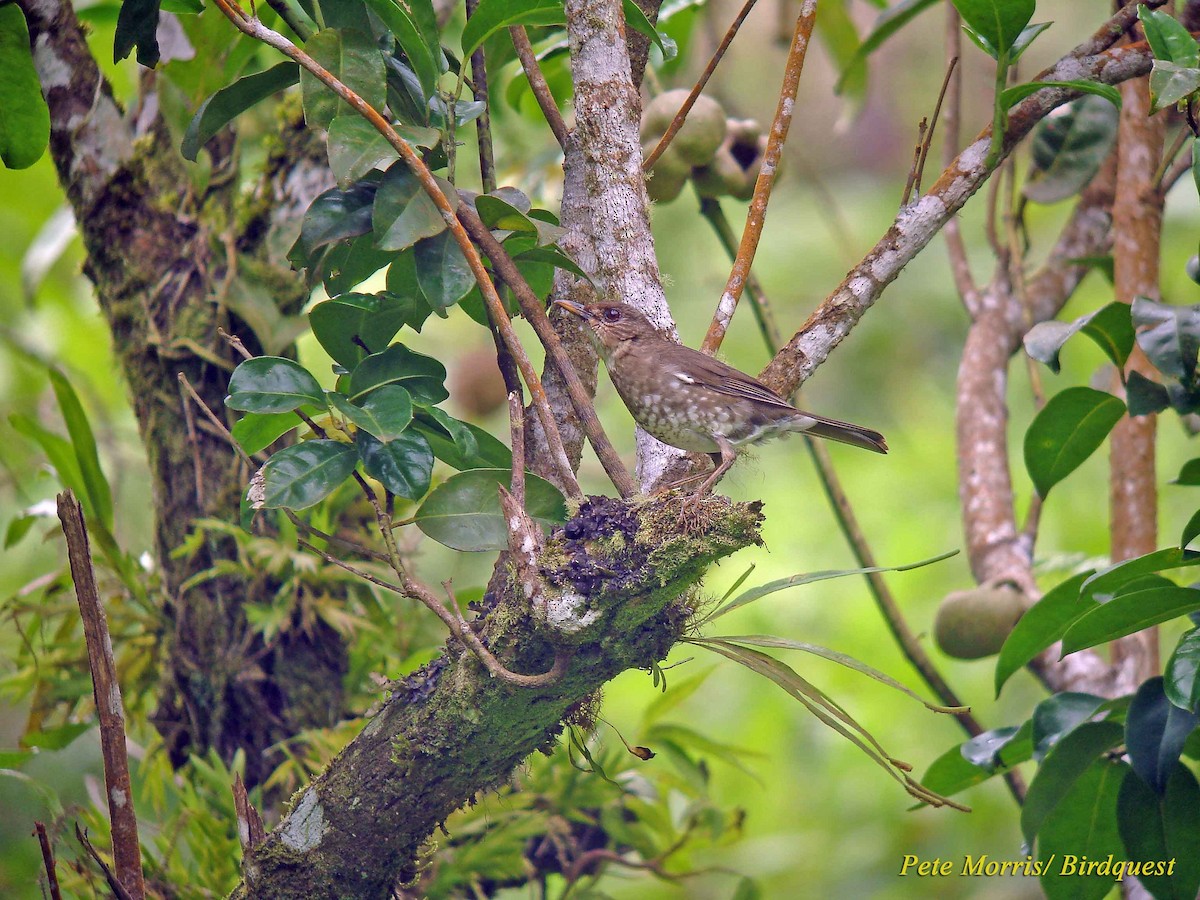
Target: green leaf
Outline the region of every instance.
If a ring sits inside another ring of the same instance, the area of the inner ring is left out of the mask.
[[[328,126],[327,147],[329,163],[340,189],[347,190],[351,185],[369,172],[397,158],[397,152],[377,129],[358,114],[337,115]]]
[[[631,0],[623,0],[623,9],[627,28],[642,34],[650,39],[653,44],[662,52],[664,61],[670,61],[678,55],[678,47],[673,39],[658,31],[648,19],[643,11]]]
[[[378,440],[367,431],[358,431],[355,442],[366,472],[377,479],[393,494],[411,500],[417,500],[424,496],[429,490],[434,459],[432,451],[424,436],[409,429],[386,443]],[[382,390],[401,390],[397,388],[386,388]]]
[[[1021,827],[1025,840],[1031,844],[1046,819],[1070,793],[1077,781],[1103,753],[1118,745],[1124,737],[1124,730],[1118,722],[1085,722],[1063,737],[1047,754],[1030,785],[1021,812]]]
[[[352,473],[358,461],[358,455],[350,444],[332,440],[310,440],[286,448],[274,454],[259,472],[263,488],[263,499],[255,508],[285,508],[297,510],[309,507],[319,502],[339,487]]]
[[[1125,764],[1100,757],[1076,779],[1068,792],[1045,819],[1038,833],[1038,858],[1046,867],[1040,877],[1042,887],[1049,900],[1102,900],[1112,888],[1115,875],[1082,875],[1078,867],[1085,856],[1088,861],[1104,861],[1110,856],[1119,858],[1123,850],[1117,828],[1117,797],[1122,780],[1129,770]]]
[[[515,25],[556,25],[565,23],[565,12],[562,0],[482,0],[464,28],[461,41],[462,57],[467,58],[493,33],[499,29]]]
[[[1161,412],[1171,406],[1171,393],[1165,386],[1144,376],[1140,372],[1130,371],[1126,377],[1126,403],[1130,416],[1139,416]]]
[[[1036,38],[1042,33],[1051,27],[1052,22],[1047,22],[1027,25],[1021,32],[1010,50],[1009,59],[1010,64],[1015,64]],[[1057,84],[1066,84],[1066,82]]]
[[[1200,486],[1200,458],[1194,458],[1183,465],[1178,476],[1171,483],[1184,486]]]
[[[3,548],[7,550],[16,545],[25,537],[40,517],[32,514],[25,514],[14,517],[9,523],[5,530]]]
[[[509,201],[508,197],[485,194],[475,198],[474,204],[481,221],[491,229],[500,229],[508,231],[536,234],[537,230],[534,221],[528,214],[528,209],[522,210]]]
[[[1164,794],[1169,776],[1178,762],[1185,741],[1200,721],[1195,714],[1170,703],[1164,691],[1164,680],[1160,675],[1144,681],[1135,694],[1126,717],[1125,741],[1130,762],[1135,772],[1160,796]]]
[[[396,343],[381,352],[366,357],[350,374],[349,387],[346,393],[353,402],[359,402],[370,392],[389,384],[397,384],[406,389],[416,403],[427,405],[439,403],[449,396],[443,385],[447,373],[443,365],[435,359],[410,350],[402,344]]]
[[[1138,879],[1153,896],[1162,900],[1195,900],[1200,883],[1200,855],[1193,850],[1200,845],[1200,818],[1195,814],[1200,807],[1200,790],[1195,777],[1187,767],[1177,763],[1173,768],[1164,793],[1161,797],[1136,773],[1127,774],[1121,785],[1118,801],[1117,819],[1126,859],[1164,864],[1173,859],[1172,875],[1157,874],[1157,866],[1137,873]]]
[[[434,310],[442,310],[454,305],[465,296],[475,284],[475,277],[463,253],[451,232],[447,230],[435,236],[418,242],[415,248],[415,256],[417,280],[426,299]]]
[[[1101,570],[1086,580],[1081,590],[1083,597],[1105,599],[1115,595],[1120,589],[1147,574],[1178,568],[1182,568],[1200,565],[1200,552],[1182,550],[1175,547],[1171,547],[1118,563]]]
[[[869,55],[920,13],[929,8],[940,4],[940,0],[902,0],[881,13],[874,23],[869,33],[863,40],[854,57],[842,68],[834,91],[840,94],[845,88],[855,72]]]
[[[1087,387],[1073,387],[1065,390],[1051,398],[1031,423],[1025,437],[1024,452],[1026,466],[1039,494],[1044,498],[1051,488],[1082,464],[1101,444],[1125,412],[1125,404],[1113,395]]]
[[[435,236],[448,227],[441,213],[406,165],[402,162],[392,166],[385,175],[376,195],[371,217],[377,245],[384,250],[404,250],[424,238]]]
[[[521,253],[515,258],[519,261],[524,260],[535,262],[544,262],[569,272],[591,284],[594,284],[590,276],[562,251],[555,247],[537,247]]]
[[[49,371],[49,378],[67,429],[70,440],[79,469],[90,512],[111,532],[113,526],[113,506],[110,486],[100,465],[95,438],[86,414],[75,391],[61,371],[52,367]]]
[[[313,376],[299,364],[292,360],[279,357],[257,357],[241,362],[229,380],[229,395],[225,399],[226,406],[232,409],[260,413],[281,413],[293,411],[306,403],[324,408],[326,402],[323,390]]]
[[[1034,202],[1046,204],[1054,203],[1075,195],[1092,179],[1115,143],[1119,113],[1112,104],[1096,96],[1084,96],[1051,112],[1035,127],[1031,141],[1032,166],[1029,177],[1022,189],[1024,195]]]
[[[941,561],[957,554],[958,551],[951,551],[925,560],[896,567],[874,567],[839,570],[828,570],[809,573],[802,573],[770,582],[747,590],[718,608],[703,619],[703,623],[709,622],[772,593],[789,588],[813,583],[829,579],[855,575],[863,575],[888,571],[907,571]]]
[[[1180,540],[1180,547],[1186,549],[1200,534],[1200,510],[1198,510],[1189,520],[1182,532]]]
[[[1094,312],[1083,315],[1069,323],[1048,321],[1037,324],[1025,335],[1024,344],[1027,354],[1032,358],[1044,364],[1057,374],[1060,370],[1059,356],[1064,343],[1076,333],[1083,333],[1092,339],[1118,367],[1123,367],[1135,343],[1135,335],[1131,320],[1130,304],[1114,302]]]
[[[357,427],[368,432],[379,441],[387,443],[401,436],[413,419],[413,408],[410,395],[404,388],[394,385],[388,385],[369,394],[361,406],[355,405],[345,396],[336,392],[327,392],[327,397],[332,407]]]
[[[1177,707],[1195,713],[1200,712],[1200,635],[1200,629],[1193,629],[1182,635],[1166,666],[1164,678],[1164,691],[1169,701]]]
[[[62,750],[71,744],[80,736],[96,727],[94,722],[79,722],[77,723],[68,723],[43,731],[26,732],[21,738],[22,746],[30,748],[36,747],[46,751]]]
[[[509,485],[512,472],[502,469],[474,469],[453,475],[432,492],[416,514],[415,521],[420,530],[431,538],[456,550],[474,551],[506,549],[508,529],[500,506],[497,487]],[[566,521],[567,513],[564,497],[553,485],[536,476],[526,474],[526,512],[544,527],[549,528]]]
[[[977,766],[964,758],[960,746],[953,746],[930,764],[920,781],[929,789],[944,796],[952,796],[968,788],[984,782],[1005,770],[988,769]]]
[[[1149,83],[1151,99],[1151,113],[1174,105],[1196,93],[1200,88],[1200,68],[1193,66],[1181,66],[1165,60],[1155,60],[1150,75]]]
[[[1063,656],[1110,641],[1200,609],[1200,590],[1177,587],[1157,587],[1120,595],[1088,612],[1069,627],[1063,637]]]
[[[1144,5],[1139,5],[1137,13],[1147,40],[1157,60],[1165,60],[1181,66],[1194,67],[1200,66],[1200,47],[1184,25],[1169,14],[1160,10],[1152,10]]]
[[[195,162],[200,150],[214,135],[239,115],[271,96],[297,83],[300,79],[299,66],[292,61],[284,61],[264,71],[245,76],[208,97],[197,110],[188,125],[181,146],[181,153],[185,159]]]
[[[1031,723],[1027,722],[1019,727],[1009,726],[990,730],[975,736],[963,743],[959,749],[960,755],[968,762],[989,772],[996,773],[1007,769],[1032,757],[1033,746],[1031,736]]]
[[[428,305],[421,296],[400,296],[390,290],[376,294],[348,293],[316,305],[309,311],[309,319],[315,337],[331,358],[348,369],[354,369],[368,354],[385,350],[396,333],[406,325],[418,330],[430,312]]]
[[[13,169],[27,168],[41,157],[48,144],[50,129],[49,110],[41,92],[40,80],[34,67],[28,30],[23,12],[16,4],[0,5],[0,158],[6,167]]]
[[[317,62],[376,110],[383,110],[386,102],[386,70],[379,48],[371,36],[355,29],[326,28],[305,41],[305,51]],[[358,115],[355,111],[308,71],[301,71],[301,83],[305,120],[312,127],[328,128],[334,117],[342,115]]]
[[[995,690],[998,697],[1003,686],[1012,675],[1061,638],[1069,626],[1084,613],[1097,605],[1094,601],[1080,599],[1080,589],[1090,575],[1090,571],[1075,575],[1050,590],[1033,606],[1024,613],[1004,643],[997,660],[995,676]]]
[[[1194,379],[1200,350],[1200,305],[1176,306],[1156,302],[1146,297],[1137,297],[1132,303],[1132,320],[1138,331],[1137,342],[1155,367],[1161,372],[1188,384]]]
[[[951,0],[965,24],[999,52],[1007,52],[1012,48],[1031,19],[1035,9],[1035,0]]]
[[[381,250],[374,245],[373,235],[363,235],[343,245],[331,247],[322,258],[317,268],[322,283],[330,296],[339,296],[357,287],[368,278],[392,262],[396,254]]]
[[[453,420],[448,415],[444,417],[458,424],[452,433],[445,426],[433,420],[429,413],[443,413],[439,408],[431,407],[417,413],[415,427],[425,435],[436,457],[459,471],[477,468],[492,468],[511,469],[512,458],[510,449],[488,432],[470,423]]]
[[[231,430],[233,437],[248,455],[252,455],[265,449],[281,437],[296,427],[301,422],[293,412],[267,414],[257,413],[248,413],[236,422]]]
[[[444,64],[444,60],[434,19],[432,36],[423,33],[426,9],[430,20],[434,17],[428,0],[406,0],[402,3],[395,0],[366,0],[366,5],[378,15],[403,49],[417,77],[425,98],[435,95],[439,76]]]
[[[1121,104],[1120,92],[1110,85],[1084,80],[1074,80],[1072,81],[1038,81],[1019,84],[1005,90],[1001,93],[1000,102],[1005,108],[1009,108],[1029,96],[1045,88],[1063,88],[1101,97],[1119,109]]]
[[[369,233],[372,229],[372,210],[379,184],[365,179],[353,185],[345,191],[334,188],[319,195],[310,205],[304,216],[299,238],[287,258],[298,267],[311,267],[315,261],[314,256],[319,249],[330,244]]]
[[[10,423],[16,431],[35,441],[45,454],[63,487],[70,489],[76,494],[88,515],[94,515],[96,511],[90,508],[91,502],[83,481],[77,458],[70,443],[59,435],[46,429],[33,419],[19,414],[14,414],[9,417]]]
[[[1031,718],[1031,736],[1034,746],[1033,757],[1040,762],[1058,741],[1094,715],[1105,702],[1104,698],[1081,692],[1060,692],[1038,704]]]
[[[139,64],[152,69],[158,62],[160,54],[156,36],[160,13],[159,0],[122,0],[114,37],[114,47],[113,62],[116,63],[128,57],[136,45],[137,50],[136,57]]]

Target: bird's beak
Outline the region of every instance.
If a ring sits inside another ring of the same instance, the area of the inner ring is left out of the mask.
[[[552,303],[582,318],[587,322],[595,318],[594,314],[581,304],[574,301],[561,299],[557,299]]]

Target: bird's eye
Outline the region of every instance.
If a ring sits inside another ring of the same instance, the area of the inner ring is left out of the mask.
[[[605,309],[603,314],[605,319],[609,322],[618,322],[622,317],[622,313],[618,308],[610,307]]]

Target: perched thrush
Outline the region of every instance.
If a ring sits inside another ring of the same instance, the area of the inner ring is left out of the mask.
[[[708,355],[676,343],[662,336],[639,310],[627,304],[607,301],[584,305],[559,299],[556,304],[584,319],[591,328],[593,340],[606,365],[613,384],[638,424],[661,442],[684,450],[709,453],[716,467],[696,493],[701,496],[711,489],[736,460],[736,447],[791,432],[812,434],[881,453],[888,452],[883,436],[872,430],[798,410],[757,380]]]

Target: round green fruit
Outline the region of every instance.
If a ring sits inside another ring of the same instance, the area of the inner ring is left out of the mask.
[[[724,110],[716,100],[701,94],[697,99],[680,130],[673,139],[671,148],[676,150],[681,158],[693,166],[701,166],[710,162],[726,136],[726,119]],[[684,89],[676,89],[659,94],[643,110],[641,134],[643,140],[656,142],[664,134],[690,93]]]
[[[981,658],[997,654],[1026,608],[1024,595],[1010,586],[982,587],[950,593],[941,602],[935,618],[934,635],[938,647],[949,657],[968,660]]]

